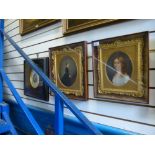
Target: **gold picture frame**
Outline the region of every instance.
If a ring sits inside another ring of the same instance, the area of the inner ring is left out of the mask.
[[[20,33],[22,36],[26,34],[37,30],[43,27],[47,26],[51,24],[53,24],[59,21],[58,19],[20,19]]]
[[[76,33],[87,30],[94,28],[100,27],[101,26],[105,26],[116,23],[121,22],[126,20],[124,19],[64,19],[63,22],[63,31],[64,35],[73,34],[71,33]]]
[[[60,89],[63,92],[70,97],[70,98],[75,99],[87,100],[88,96],[88,89],[87,87],[88,79],[86,71],[87,67],[87,53],[86,42],[79,42],[81,43],[76,43],[53,48],[50,49],[50,72],[51,78]]]
[[[98,45],[94,41],[93,46],[94,52],[93,56],[94,66],[94,74],[95,90],[94,88],[95,97],[99,97],[104,99],[109,100],[124,102],[149,103],[149,94],[148,85],[149,73],[148,69],[149,64],[148,53],[148,32],[134,34],[118,37],[106,39],[98,41]]]

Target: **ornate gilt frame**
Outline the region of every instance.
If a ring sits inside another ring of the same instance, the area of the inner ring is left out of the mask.
[[[20,23],[19,22],[20,27],[19,29],[20,33],[22,36],[26,34],[37,30],[43,27],[47,26],[51,24],[53,24],[59,21],[58,19],[50,19],[44,20],[40,22],[38,21],[36,24],[36,25],[31,26],[33,25],[29,25],[29,27],[25,27],[24,25],[25,23],[23,22],[27,22],[25,21],[30,19],[20,19],[20,22],[19,20]],[[38,20],[37,18],[36,20]]]
[[[113,43],[107,44],[102,44],[98,47],[99,53],[98,59],[102,61],[103,53],[102,51],[104,50],[111,49],[115,49],[120,47],[124,47],[137,46],[138,50],[138,63],[137,67],[138,75],[137,79],[138,83],[137,85],[138,85],[136,92],[135,90],[125,90],[113,88],[109,89],[104,87],[104,81],[103,72],[105,71],[104,67],[105,68],[101,62],[98,65],[99,78],[99,82],[98,89],[99,93],[111,94],[112,93],[133,96],[138,97],[142,97],[144,93],[142,85],[143,85],[142,77],[143,79],[142,70],[143,63],[142,58],[143,46],[144,44],[143,39],[139,38],[139,39],[130,40],[126,41],[117,41]],[[103,61],[104,62],[106,62],[107,58],[106,56]]]
[[[95,47],[94,48],[94,52],[95,52],[93,56],[94,58],[94,64],[95,72],[94,70],[95,90],[95,97],[99,97],[112,100],[124,100],[128,102],[133,102],[148,103],[149,98],[148,91],[148,79],[149,74],[148,69],[148,33],[146,32],[147,33],[142,33],[129,35],[115,38],[107,39],[100,41],[99,42],[99,46]],[[119,88],[111,84],[108,80],[108,78],[106,72],[106,68],[104,64],[102,62],[106,63],[109,57],[116,51],[122,48],[126,48],[126,53],[132,61],[133,67],[133,72],[131,78],[132,80],[128,82],[125,86],[120,86]],[[137,53],[132,52],[130,49],[131,47],[135,47]],[[133,58],[136,54],[137,58]],[[99,62],[96,61],[96,57],[97,58]]]
[[[81,24],[71,27],[70,28],[68,23],[72,21],[70,20],[76,20],[74,19],[64,19],[63,22],[63,31],[64,35],[66,35],[79,32],[82,31],[94,28],[101,26],[104,26],[120,22],[125,21],[125,20],[121,19],[123,20],[119,19],[94,19],[91,21],[89,21],[85,23]],[[81,19],[76,19],[79,20]]]
[[[71,98],[76,99],[82,99],[86,100],[88,98],[87,79],[86,70],[87,62],[86,57],[85,42],[80,42],[82,43],[77,43],[60,47],[52,48],[50,50],[50,70],[51,78],[60,89],[60,90],[66,94]],[[77,69],[77,77],[73,85],[70,87],[64,86],[59,77],[59,72],[58,74],[59,69],[59,65],[61,61],[64,56],[70,56],[74,61],[76,65]]]

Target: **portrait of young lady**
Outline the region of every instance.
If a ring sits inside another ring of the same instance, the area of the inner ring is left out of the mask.
[[[113,85],[118,86],[122,86],[126,84],[127,84],[130,79],[132,71],[132,64],[130,58],[125,53],[121,51],[116,51],[118,52],[114,52],[109,59],[107,63],[107,67],[106,69],[108,78],[112,83]]]

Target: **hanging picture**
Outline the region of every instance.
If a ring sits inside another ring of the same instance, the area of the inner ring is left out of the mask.
[[[49,100],[49,89],[44,83],[37,73],[24,61],[24,94],[31,97],[47,101]],[[49,76],[49,58],[41,58],[37,59],[32,59],[35,64],[48,76]]]
[[[20,34],[23,35],[24,35],[33,31],[35,31],[43,27],[47,26],[51,24],[53,24],[59,21],[58,19],[21,19],[20,22]]]
[[[87,100],[88,96],[88,90],[87,85],[88,81],[87,72],[87,52],[86,43],[84,42],[78,42],[80,43],[76,43],[53,48],[50,49],[50,70],[51,78],[60,89],[63,92],[69,96],[70,98],[75,99]]]
[[[124,20],[122,19],[64,19],[63,21],[64,35],[66,35],[79,32],[87,30],[96,28],[101,26],[105,26],[121,22],[125,21],[125,18]]]
[[[149,61],[148,56],[148,32],[144,32],[140,33],[113,38],[101,40],[93,43],[93,48],[94,76],[94,80],[95,86],[94,90],[95,94],[95,97],[99,97],[105,100],[124,102],[149,103],[148,82],[149,76],[148,65]]]

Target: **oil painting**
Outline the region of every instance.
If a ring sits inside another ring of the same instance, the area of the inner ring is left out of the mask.
[[[83,31],[84,31],[97,28],[103,26],[107,26],[118,23],[126,21],[124,18],[124,20],[122,19],[64,19],[63,22],[63,27],[64,35],[67,35],[80,32]]]
[[[55,23],[59,21],[58,19],[21,19],[20,22],[20,33],[22,36],[29,33],[37,30],[41,28]]]
[[[24,61],[24,95],[39,99],[47,101],[49,100],[49,89],[44,83],[37,73]],[[49,76],[49,58],[40,58],[36,59],[32,59],[35,64],[48,76]]]
[[[124,102],[144,103],[148,103],[149,98],[148,91],[148,81],[149,77],[148,64],[148,33],[146,32],[139,33],[112,38],[110,38],[98,41],[98,46],[94,46],[95,44],[93,43],[93,50],[94,74],[95,90],[94,88],[95,97],[99,97],[105,100]]]
[[[51,78],[60,89],[61,90],[71,98],[75,99],[86,100],[87,100],[88,96],[88,90],[87,85],[88,79],[86,71],[87,67],[87,61],[86,56],[87,58],[87,51],[86,44],[85,42],[81,42],[79,43],[75,43],[67,45],[57,47],[53,48],[50,48],[50,68]]]

